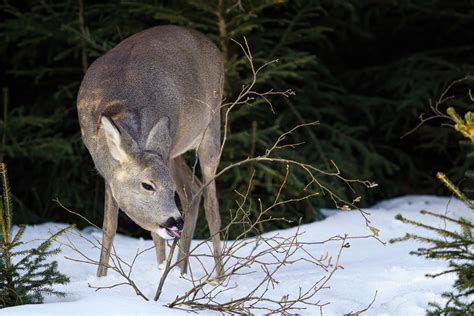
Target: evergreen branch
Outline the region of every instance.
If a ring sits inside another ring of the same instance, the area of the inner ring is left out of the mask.
[[[10,188],[8,178],[7,168],[6,163],[0,162],[0,174],[2,185],[2,206],[0,215],[0,224],[2,231],[2,237],[4,244],[8,244],[10,240],[11,228],[12,217],[11,215],[13,207],[12,206],[12,202],[10,196]]]
[[[469,228],[474,229],[474,225],[472,223],[465,220],[463,218],[457,219],[452,218],[445,215],[436,213],[426,210],[421,210],[420,213],[424,215],[428,214],[429,215],[440,218],[441,219],[455,223],[461,226],[461,227],[466,226],[471,227]]]
[[[469,207],[469,208],[474,209],[474,203],[472,203],[462,191],[449,180],[445,174],[441,172],[437,172],[437,178],[452,192]]]
[[[19,225],[19,228],[13,239],[11,243],[13,245],[17,243],[21,238],[22,237],[26,227],[25,225]]]
[[[436,232],[441,235],[446,237],[450,237],[455,239],[459,239],[468,242],[471,240],[459,234],[448,231],[449,230],[434,227],[414,221],[405,218],[400,215],[401,216],[397,216],[397,219],[405,223],[407,223],[412,225],[417,226]]]

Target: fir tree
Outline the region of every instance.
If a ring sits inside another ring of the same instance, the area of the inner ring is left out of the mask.
[[[474,301],[471,299],[474,294],[474,238],[473,233],[474,227],[473,223],[461,217],[456,218],[422,209],[421,214],[439,219],[456,224],[459,230],[452,230],[432,226],[405,218],[400,214],[396,215],[396,219],[408,224],[437,233],[440,237],[434,238],[425,237],[415,234],[407,234],[403,237],[391,240],[391,242],[410,240],[422,241],[430,246],[421,248],[409,253],[431,259],[441,259],[449,262],[449,268],[442,272],[434,274],[429,274],[426,276],[434,278],[446,274],[455,273],[457,278],[454,284],[454,290],[445,292],[441,295],[447,300],[444,306],[437,303],[429,303],[431,309],[426,313],[431,316],[450,315],[474,315]],[[474,144],[474,113],[468,112],[463,120],[454,109],[450,107],[447,111],[448,114],[454,122],[454,128]],[[437,177],[447,188],[453,194],[462,201],[467,206],[474,211],[474,203],[454,184],[449,179],[444,173],[438,172]]]
[[[52,242],[59,236],[66,231],[69,227],[60,230],[54,234],[35,248],[23,250],[18,250],[25,243],[21,240],[25,230],[25,225],[20,225],[18,231],[13,236],[11,235],[12,215],[12,204],[6,165],[0,162],[0,174],[2,185],[2,194],[0,204],[0,228],[1,232],[0,247],[0,308],[11,306],[26,304],[39,303],[43,303],[43,295],[50,295],[65,296],[65,293],[53,289],[53,285],[58,284],[65,284],[69,282],[69,278],[57,270],[58,265],[56,261],[50,262],[46,262],[46,258],[60,253],[60,248],[51,249]]]
[[[4,70],[0,85],[7,87],[10,104],[0,119],[0,154],[9,164],[18,203],[15,219],[19,223],[36,223],[44,221],[68,222],[67,214],[50,200],[53,196],[84,211],[83,215],[98,225],[102,221],[103,185],[81,141],[75,106],[76,94],[86,67],[125,38],[144,29],[163,24],[177,24],[202,31],[218,45],[226,59],[226,100],[232,100],[251,75],[240,48],[231,39],[241,41],[244,35],[248,40],[257,66],[274,58],[279,60],[258,77],[258,91],[294,89],[297,95],[288,99],[274,99],[275,115],[267,107],[256,104],[241,107],[231,114],[229,139],[223,154],[221,166],[262,153],[281,133],[298,124],[320,120],[320,126],[295,131],[292,141],[306,143],[295,150],[282,149],[277,154],[316,165],[322,169],[331,169],[334,160],[346,177],[375,180],[385,190],[367,190],[356,186],[367,205],[384,198],[406,194],[440,193],[428,173],[440,162],[453,164],[448,176],[457,182],[468,163],[452,134],[430,122],[421,129],[421,136],[426,140],[421,147],[416,139],[408,137],[400,141],[400,136],[412,128],[430,96],[439,94],[446,84],[472,71],[474,62],[474,5],[467,1],[438,0],[432,1],[302,0],[178,0],[174,1],[154,0],[132,1],[102,0],[93,1],[75,0],[4,0],[0,6],[0,69]],[[249,196],[254,202],[274,196],[284,176],[284,169],[274,163],[235,168],[218,179],[220,205],[224,223],[230,209],[235,208],[234,189],[240,192],[246,189],[248,179],[255,169],[254,185]],[[331,199],[308,199],[300,204],[274,208],[272,216],[300,218],[306,223],[321,217],[317,207],[333,207]],[[282,192],[284,199],[300,194],[306,180],[302,174],[296,173],[288,179],[289,192]],[[331,178],[321,178],[320,182],[348,200],[354,197]],[[119,229],[129,235],[141,231],[121,214]],[[268,222],[264,230],[280,228],[289,224]],[[208,231],[198,224],[196,237],[204,238]],[[468,107],[457,100],[456,107],[461,110]]]

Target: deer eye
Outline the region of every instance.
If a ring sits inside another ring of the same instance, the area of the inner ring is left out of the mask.
[[[150,184],[143,182],[141,184],[144,189],[148,191],[155,191],[154,187]]]

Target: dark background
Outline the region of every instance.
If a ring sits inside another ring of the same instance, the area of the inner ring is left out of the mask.
[[[59,198],[64,205],[81,213],[95,223],[102,223],[103,181],[94,170],[92,162],[81,141],[75,105],[76,93],[87,66],[127,36],[156,25],[173,24],[188,26],[206,33],[223,51],[226,62],[226,99],[232,100],[248,80],[250,72],[241,50],[230,38],[242,42],[244,35],[249,42],[257,66],[278,57],[279,62],[266,69],[259,78],[257,90],[294,88],[297,95],[289,99],[277,98],[273,100],[275,115],[262,101],[241,107],[231,114],[229,138],[221,166],[260,154],[283,132],[298,124],[319,120],[320,126],[300,129],[290,141],[305,141],[305,145],[293,150],[280,150],[277,155],[313,164],[322,169],[331,170],[333,159],[346,177],[373,180],[380,185],[370,191],[359,185],[355,194],[334,179],[321,177],[320,181],[348,199],[361,194],[363,207],[384,198],[408,194],[448,194],[435,178],[435,171],[445,171],[453,181],[462,181],[466,168],[473,162],[465,157],[465,149],[450,128],[440,127],[441,121],[431,121],[403,139],[402,135],[417,125],[420,113],[429,113],[429,100],[438,98],[450,82],[473,73],[474,56],[474,1],[259,1],[159,1],[18,0],[2,2],[0,15],[2,110],[0,117],[0,159],[8,163],[15,206],[14,219],[15,223],[37,223],[49,221],[84,223],[60,208],[52,199]],[[272,200],[285,174],[285,166],[268,163],[236,168],[218,180],[219,199],[224,223],[235,206],[236,190],[243,193],[254,169],[256,173],[251,199]],[[308,222],[322,218],[318,208],[334,206],[329,199],[322,197],[273,210],[272,216],[283,216]],[[292,168],[288,186],[282,198],[300,196],[307,180],[302,172]],[[462,113],[473,106],[466,96],[470,84],[464,82],[450,91],[456,98],[449,103]],[[121,214],[119,231],[134,235],[144,234]],[[203,237],[208,233],[202,215],[195,235]],[[269,222],[261,228],[268,230],[288,226],[287,222]]]

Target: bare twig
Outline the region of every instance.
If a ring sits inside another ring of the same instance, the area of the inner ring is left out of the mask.
[[[174,251],[176,247],[178,239],[174,239],[172,244],[166,264],[166,266],[164,270],[158,287],[155,295],[154,299],[156,302],[159,298],[161,294],[163,286],[168,274],[171,270],[171,263],[173,259]]]
[[[201,270],[198,274],[196,268],[189,268],[189,274],[180,276],[190,283],[190,288],[165,306],[186,310],[205,309],[236,314],[249,314],[257,311],[269,313],[285,314],[310,307],[317,307],[321,312],[328,302],[322,302],[317,298],[317,294],[329,288],[329,283],[334,274],[342,268],[340,261],[343,250],[350,247],[349,239],[373,238],[382,242],[377,236],[378,230],[370,225],[369,213],[357,207],[360,197],[347,201],[323,184],[321,176],[333,177],[339,180],[350,190],[354,192],[352,185],[356,182],[369,188],[376,187],[375,183],[367,180],[349,179],[343,176],[335,162],[331,161],[334,170],[322,170],[312,165],[276,155],[280,149],[293,149],[305,142],[287,142],[288,138],[298,129],[316,126],[318,122],[300,124],[283,133],[262,153],[228,165],[217,172],[214,178],[202,184],[198,192],[192,192],[191,201],[188,205],[193,205],[206,187],[229,170],[249,163],[277,163],[285,166],[285,173],[276,195],[267,203],[259,199],[255,206],[249,198],[254,177],[254,172],[250,178],[245,192],[237,192],[236,210],[232,210],[229,222],[217,233],[224,237],[222,245],[222,254],[223,271],[219,278],[213,277],[216,267],[210,268],[206,263],[213,258],[210,241],[213,236],[194,244],[188,255]],[[271,215],[274,208],[303,201],[321,195],[327,195],[340,210],[356,210],[360,212],[366,224],[372,231],[372,235],[359,236],[337,235],[322,241],[302,241],[301,219],[288,219]],[[294,94],[293,90],[259,92],[255,90],[258,74],[269,65],[278,61],[274,59],[256,68],[248,42],[244,37],[244,43],[235,42],[240,47],[248,62],[252,75],[249,83],[244,86],[234,101],[222,105],[214,115],[224,109],[223,137],[219,153],[220,159],[227,141],[229,116],[233,109],[260,99],[274,111],[271,101],[272,97],[278,96],[286,98]],[[273,291],[278,287],[280,271],[299,264],[310,265],[314,270],[315,278],[310,286],[300,289],[295,293],[288,293],[279,298],[273,297]],[[123,282],[107,286],[89,286],[97,290],[108,289],[123,285],[132,287],[137,295],[148,300],[131,278],[131,273],[137,258],[151,247],[142,251],[137,250],[136,255],[130,263],[120,258],[112,244],[109,268],[116,272],[123,278]],[[282,198],[288,185],[288,179],[295,168],[302,169],[309,179],[301,196]],[[280,233],[262,235],[264,224],[273,221],[299,223],[292,234],[285,236]],[[159,300],[166,279],[173,268],[181,262],[172,262],[177,240],[172,245],[154,300]],[[225,294],[238,287],[239,282],[238,277],[251,274],[255,284],[248,290],[237,290],[232,299],[225,299]],[[337,254],[324,253],[318,256],[307,248],[331,243],[340,243]],[[99,265],[98,261],[87,256],[69,240],[68,246],[80,257],[67,259],[87,264]],[[98,240],[90,240],[80,234],[76,233],[95,248],[100,249],[102,245]],[[229,240],[230,231],[238,225],[240,232],[233,240]],[[67,211],[79,216],[93,226],[98,227],[81,215],[68,209],[58,202]],[[197,164],[196,159],[193,168],[193,178]],[[207,106],[204,100],[195,100]],[[258,237],[248,238],[250,234]]]
[[[400,138],[402,139],[418,130],[419,128],[427,122],[436,119],[445,119],[451,121],[453,121],[451,117],[445,113],[440,110],[440,106],[453,99],[454,99],[454,95],[448,95],[448,94],[454,86],[469,79],[469,77],[464,77],[454,81],[450,83],[433,105],[431,98],[429,101],[429,107],[432,113],[429,117],[425,117],[425,113],[422,113],[419,117],[420,122],[413,128],[404,134]],[[472,101],[471,92],[469,89],[469,96]]]
[[[104,289],[108,289],[123,285],[130,286],[135,292],[139,296],[147,301],[149,300],[142,292],[134,281],[131,276],[134,265],[138,257],[144,253],[154,248],[154,246],[142,250],[138,250],[130,263],[123,260],[117,253],[113,244],[110,256],[110,261],[107,265],[107,268],[119,274],[125,281],[109,286],[95,286],[88,284],[89,287],[95,289],[96,291]],[[68,243],[57,241],[62,245],[74,251],[79,257],[79,258],[64,257],[67,259],[75,262],[97,266],[101,265],[98,260],[91,258],[75,245],[67,234],[66,236]],[[94,248],[100,250],[102,246],[101,242],[96,239],[92,240],[83,235],[80,231],[74,230],[72,233],[84,240]],[[56,202],[64,209],[71,213],[80,217],[85,220],[93,226],[98,227],[80,214],[65,207],[60,201],[56,199]]]
[[[359,316],[363,313],[369,310],[373,305],[376,299],[378,292],[379,291],[376,291],[373,298],[371,302],[368,306],[361,310],[354,312],[350,312],[346,314],[343,315],[345,316]]]

